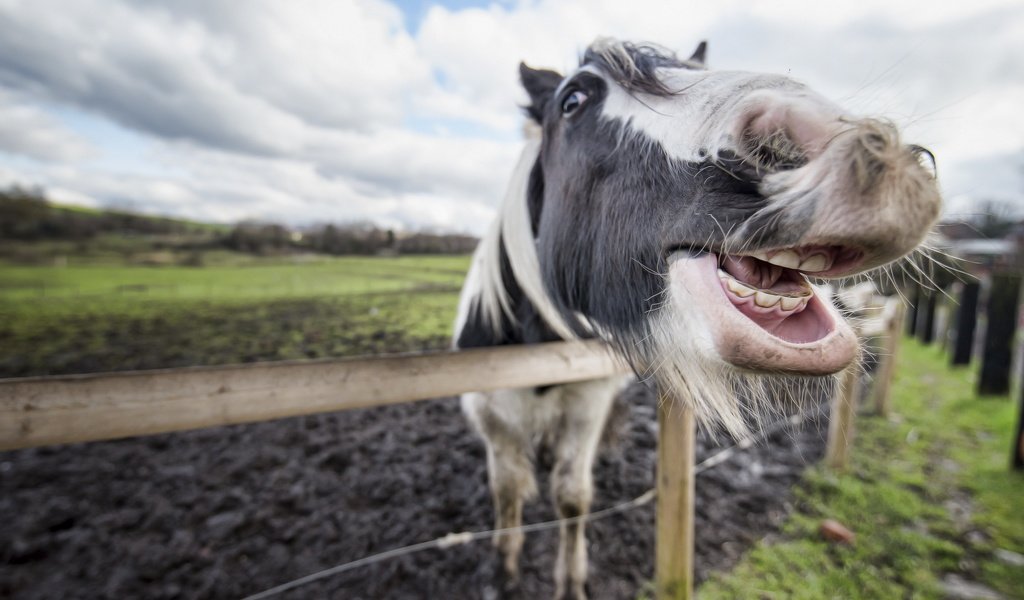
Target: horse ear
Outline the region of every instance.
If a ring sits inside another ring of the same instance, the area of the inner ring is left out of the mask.
[[[538,123],[542,122],[544,108],[553,96],[555,90],[563,79],[562,75],[554,71],[541,69],[533,69],[521,62],[519,67],[521,83],[530,96],[531,104],[524,108],[529,116]]]
[[[696,49],[693,53],[688,60],[691,62],[697,63],[703,66],[707,63],[705,58],[707,47],[707,41],[701,41],[698,45]]]

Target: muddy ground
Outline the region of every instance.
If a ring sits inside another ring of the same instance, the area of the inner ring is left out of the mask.
[[[483,448],[464,422],[455,399],[449,398],[389,407],[109,442],[0,453],[0,597],[21,599],[86,598],[239,598],[340,563],[458,531],[488,529],[493,525]],[[703,580],[711,570],[727,570],[750,544],[775,529],[786,513],[790,489],[806,465],[821,457],[827,423],[820,415],[798,429],[788,428],[699,477],[697,488],[697,576]],[[277,597],[366,599],[550,597],[557,531],[528,534],[523,555],[521,586],[516,594],[503,593],[497,557],[486,540],[442,551],[433,549],[338,575]],[[637,385],[619,401],[615,426],[618,441],[604,448],[595,466],[595,511],[638,496],[654,485],[657,428],[653,395]],[[653,576],[653,504],[589,525],[591,598],[633,598]],[[546,496],[526,507],[525,522],[548,520],[554,516]],[[699,457],[710,456],[723,441],[700,435]]]

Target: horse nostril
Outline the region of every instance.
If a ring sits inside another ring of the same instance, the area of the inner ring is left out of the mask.
[[[804,166],[808,161],[807,155],[785,128],[777,128],[767,132],[761,131],[751,125],[744,129],[741,143],[745,154],[760,168],[772,172],[791,170]]]
[[[937,179],[937,164],[934,154],[927,148],[915,144],[911,144],[907,147],[917,160],[921,167],[928,171],[933,180]]]
[[[773,172],[790,170],[802,167],[822,154],[835,133],[833,124],[837,116],[827,110],[798,98],[787,98],[770,91],[755,92],[739,120],[740,127],[738,136],[743,152],[762,167]]]
[[[869,193],[889,172],[898,171],[905,151],[898,138],[897,130],[889,123],[871,119],[862,119],[852,122],[853,127],[849,130],[850,138],[848,157],[858,192]]]

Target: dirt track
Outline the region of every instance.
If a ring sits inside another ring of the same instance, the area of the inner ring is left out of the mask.
[[[128,440],[3,453],[0,458],[0,598],[238,598],[339,563],[457,531],[488,529],[493,524],[482,445],[469,431],[453,398],[383,408]],[[776,526],[784,515],[790,488],[806,464],[822,455],[824,418],[795,431],[788,429],[700,477],[697,488],[697,576],[728,568],[742,551]],[[547,598],[552,594],[551,568],[558,532],[529,534],[523,554],[523,579],[517,594],[502,593],[498,562],[489,543],[479,542],[445,551],[431,550],[346,573],[280,596],[284,598]],[[637,385],[619,402],[615,426],[618,442],[604,449],[595,467],[597,510],[637,496],[653,486],[656,449],[655,403],[650,393]],[[593,598],[632,598],[653,573],[653,505],[589,525],[590,589]],[[544,497],[526,508],[526,523],[554,518]],[[702,435],[698,443],[700,457],[713,453],[716,443]]]

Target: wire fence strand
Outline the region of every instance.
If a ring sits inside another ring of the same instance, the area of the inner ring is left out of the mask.
[[[246,597],[242,600],[261,600],[358,568],[431,549],[443,550],[513,532],[529,533],[557,528],[563,524],[572,524],[582,521],[594,521],[603,519],[647,505],[656,498],[656,489],[652,488],[632,499],[607,508],[574,517],[527,524],[515,527],[469,532],[453,532],[435,539],[385,551],[322,570]],[[787,425],[795,426],[801,424],[808,415],[816,414],[821,406],[812,411],[801,412],[777,421],[755,434],[744,438],[698,463],[695,468],[696,476],[721,464]]]

